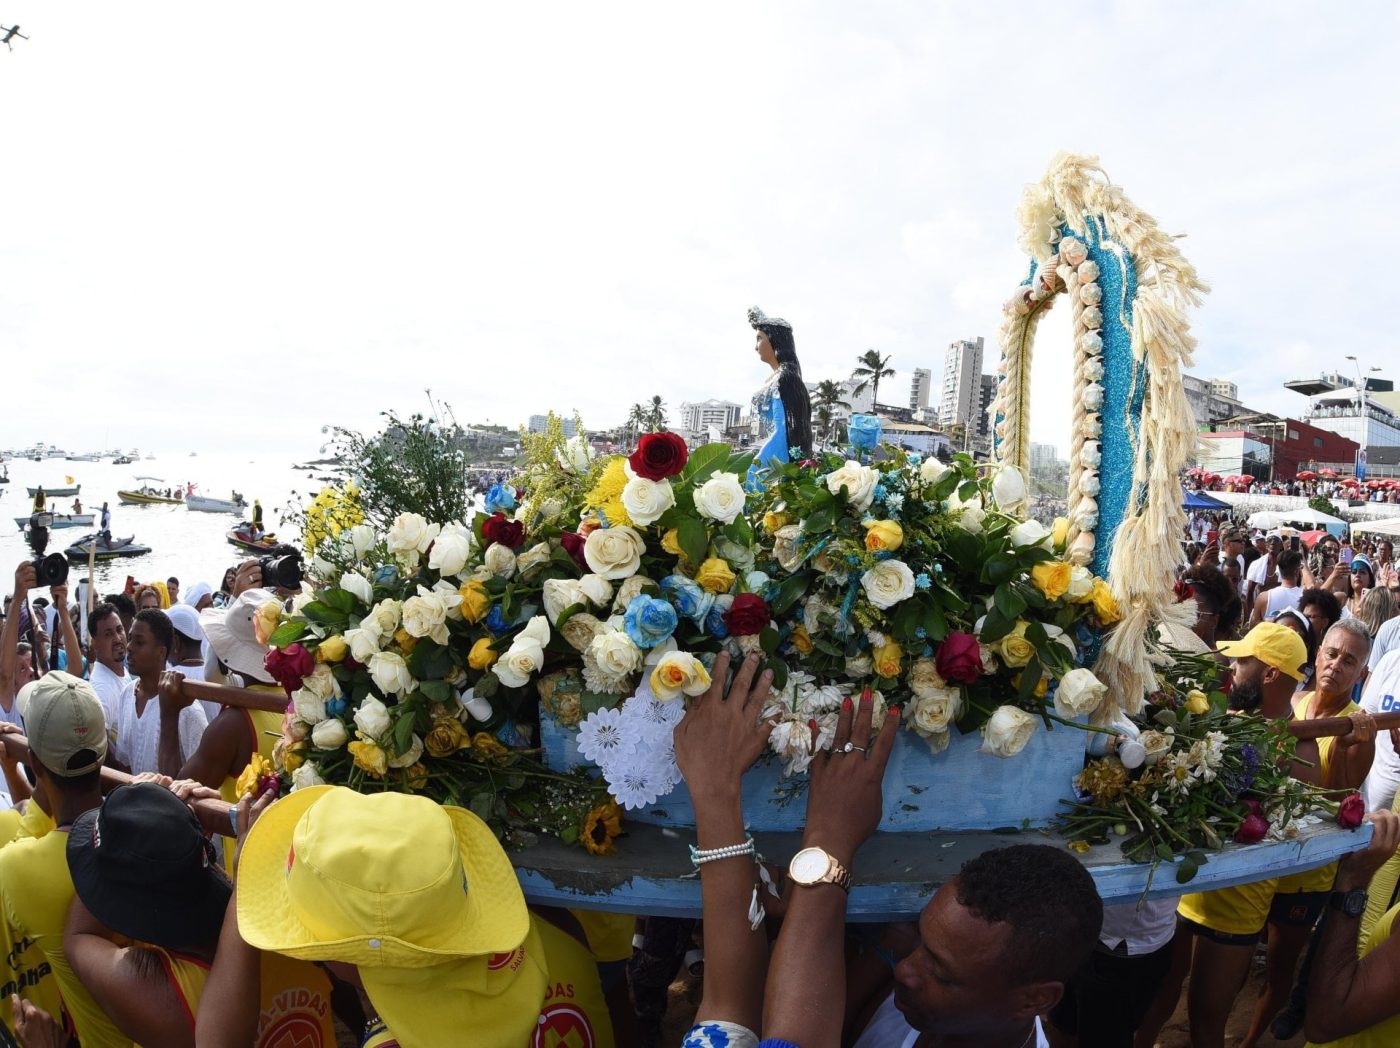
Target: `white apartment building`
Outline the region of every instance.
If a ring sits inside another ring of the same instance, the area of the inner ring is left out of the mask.
[[[949,345],[945,358],[938,419],[942,426],[962,425],[974,431],[980,429],[977,418],[982,391],[983,338],[972,340],[959,340]]]
[[[701,402],[687,402],[680,405],[680,428],[691,433],[704,433],[713,428],[722,433],[740,422],[741,406],[737,403],[712,398]]]
[[[914,370],[912,374],[909,405],[911,411],[917,411],[928,407],[930,398],[930,392],[932,381],[932,373],[930,369],[920,368]]]

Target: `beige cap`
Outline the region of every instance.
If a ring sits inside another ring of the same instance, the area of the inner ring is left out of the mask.
[[[21,689],[15,701],[24,724],[30,749],[36,758],[46,769],[61,777],[75,777],[91,772],[102,765],[107,749],[107,735],[104,712],[97,694],[87,681],[61,671],[51,671]]]

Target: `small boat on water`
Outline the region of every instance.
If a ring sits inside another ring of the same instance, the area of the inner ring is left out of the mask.
[[[100,534],[91,534],[67,547],[64,554],[72,561],[86,561],[95,546],[95,556],[98,561],[143,555],[151,552],[151,547],[136,543],[133,536],[122,538],[113,537],[109,542],[102,540]]]
[[[188,509],[195,511],[210,512],[220,512],[240,514],[246,509],[247,505],[240,496],[237,500],[213,498],[196,494],[192,494],[185,497],[184,502]]]
[[[50,530],[77,527],[89,527],[93,525],[95,518],[95,514],[45,514],[52,519],[47,526]],[[30,526],[34,515],[14,518],[20,530],[24,530]]]
[[[49,498],[72,497],[79,496],[81,485],[76,486],[66,487],[44,488],[45,495]],[[31,499],[36,495],[39,489],[36,487],[28,487],[27,490]]]
[[[135,461],[132,457],[125,455],[118,455],[113,460],[112,465],[124,465],[131,464]]]
[[[257,552],[265,552],[274,549],[278,544],[276,537],[269,533],[264,533],[260,539],[253,539],[251,530],[248,525],[243,524],[228,531],[226,536],[228,541],[237,547]]]
[[[167,496],[153,489],[144,488],[139,490],[118,490],[118,496],[121,503],[128,504],[142,505],[147,504],[180,504],[184,502],[183,497],[177,497]]]
[[[98,462],[102,458],[96,453],[86,453],[82,454],[70,454],[65,456],[67,461],[92,462]]]

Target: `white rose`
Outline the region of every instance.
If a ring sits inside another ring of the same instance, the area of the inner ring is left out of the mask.
[[[373,603],[373,593],[371,583],[360,574],[346,571],[340,578],[339,587],[352,595],[361,603],[367,606]]]
[[[1150,730],[1142,733],[1138,740],[1144,749],[1144,762],[1147,767],[1154,765],[1171,749],[1174,741],[1174,734],[1171,730],[1165,731]]]
[[[649,587],[655,590],[657,585],[655,581],[645,576],[632,575],[619,584],[612,607],[615,612],[623,612],[633,599]],[[601,576],[592,575],[587,577],[602,578]]]
[[[1073,602],[1081,601],[1087,598],[1092,590],[1094,577],[1091,571],[1082,565],[1074,565],[1071,571],[1070,580],[1067,592],[1068,599]]]
[[[924,459],[920,465],[920,480],[927,485],[932,485],[937,483],[950,471],[950,467],[934,456]]]
[[[642,666],[643,652],[624,633],[607,631],[595,637],[589,647],[589,655],[603,673],[614,679],[625,677],[637,671]]]
[[[528,580],[549,562],[552,554],[548,543],[540,542],[516,557],[516,568],[521,578]]]
[[[934,659],[922,658],[914,661],[910,668],[908,676],[908,684],[914,695],[921,698],[938,693],[947,687],[946,681],[938,674]]]
[[[780,528],[774,534],[774,557],[785,571],[793,571],[801,564],[802,558],[799,549],[802,532],[802,525],[790,524]]]
[[[429,557],[429,567],[443,575],[455,576],[463,570],[470,555],[473,537],[471,532],[460,523],[451,523],[444,526],[433,544]]]
[[[751,547],[725,538],[720,538],[716,543],[716,552],[723,559],[738,573],[746,572],[754,567],[754,554]]]
[[[402,656],[394,652],[380,652],[372,657],[369,664],[369,671],[374,682],[383,694],[406,694],[412,690],[415,682]]]
[[[420,515],[412,513],[399,514],[392,525],[388,537],[389,548],[396,553],[426,553],[440,530],[440,525],[430,524]]]
[[[460,597],[455,594],[450,598],[420,586],[417,595],[406,600],[402,607],[403,627],[411,636],[431,639],[440,645],[448,645],[450,638],[446,623],[449,599],[460,603]]]
[[[1052,624],[1047,623],[1043,625],[1048,640],[1061,646],[1066,649],[1072,659],[1076,656],[1077,650],[1075,643],[1067,633],[1061,628]]]
[[[576,580],[562,579],[548,579],[542,585],[542,601],[546,617],[551,624],[556,624],[561,613],[570,606],[582,603],[583,599],[579,589],[579,584]]]
[[[294,718],[288,722],[285,722],[284,734],[293,742],[304,740],[309,733],[310,726],[299,719]]]
[[[844,465],[828,474],[825,479],[829,491],[833,494],[839,494],[843,486],[846,488],[851,505],[858,512],[864,512],[870,505],[873,500],[874,490],[879,480],[879,472],[854,460],[847,460]]]
[[[872,605],[883,610],[912,596],[915,591],[915,576],[906,563],[896,559],[879,562],[861,576],[861,583]]]
[[[1010,533],[1011,542],[1016,546],[1038,546],[1047,543],[1051,536],[1050,530],[1036,520],[1027,520],[1013,527]]]
[[[371,739],[377,740],[388,732],[391,722],[387,707],[378,699],[369,695],[360,704],[353,717],[357,729],[364,735]]]
[[[960,690],[951,688],[946,688],[918,698],[911,717],[911,725],[918,734],[925,737],[937,733],[947,732],[951,724],[960,713],[962,702]]]
[[[318,663],[312,673],[303,678],[301,690],[324,702],[331,698],[340,696],[342,691],[329,665]],[[309,723],[314,723],[312,719],[304,718]]]
[[[423,751],[423,743],[419,735],[413,734],[409,747],[403,754],[396,754],[390,746],[387,762],[389,767],[396,768],[408,768],[421,758]]]
[[[579,593],[592,604],[599,607],[605,607],[613,597],[613,585],[597,574],[590,573],[583,576],[577,583]]]
[[[326,784],[314,762],[305,761],[291,773],[292,786],[291,792],[304,788]]]
[[[846,658],[844,670],[846,676],[856,679],[870,676],[873,670],[873,661],[869,655],[860,655]]]
[[[292,702],[297,719],[309,725],[315,725],[326,720],[325,699],[303,687],[292,694]]]
[[[542,666],[544,661],[544,645],[549,640],[549,626],[544,616],[536,616],[531,618],[524,629],[513,638],[511,646],[493,667],[498,678],[508,687],[523,687]]]
[[[636,524],[645,526],[653,523],[675,504],[675,495],[668,479],[655,481],[633,474],[629,465],[626,470],[630,478],[622,490],[621,499],[630,519]]]
[[[983,530],[986,513],[978,498],[961,506],[958,523],[961,528],[971,534],[980,534]]]
[[[1027,493],[1025,480],[1019,469],[1013,466],[1003,466],[996,473],[992,481],[992,494],[998,508],[1005,512],[1013,512],[1026,501]]]
[[[379,602],[362,621],[361,628],[371,630],[380,638],[391,637],[398,627],[401,620],[401,603],[392,599],[386,599]]]
[[[366,663],[380,650],[379,636],[376,632],[360,628],[345,631],[343,638],[347,644],[351,655],[357,662]]]
[[[580,434],[568,439],[563,447],[557,451],[556,456],[561,466],[575,473],[583,473],[587,471],[595,455],[592,447],[584,435]]]
[[[483,566],[494,576],[504,579],[510,579],[516,572],[516,556],[510,548],[500,543],[492,543],[486,550],[483,556]]]
[[[1055,712],[1062,717],[1071,718],[1093,713],[1101,704],[1108,691],[1107,687],[1088,668],[1076,668],[1068,673],[1060,680],[1054,696]]]
[[[744,508],[745,494],[737,474],[722,472],[713,475],[694,492],[695,509],[703,516],[729,525]]]
[[[342,721],[335,718],[322,720],[313,727],[311,734],[312,745],[316,748],[326,750],[333,750],[344,746],[348,740],[348,732]]]
[[[1037,729],[1038,720],[1028,712],[1013,706],[999,706],[983,729],[983,742],[978,751],[1005,758],[1015,756],[1024,748]]]
[[[627,526],[594,529],[586,538],[584,548],[585,560],[591,571],[607,580],[616,581],[634,575],[641,567],[641,557],[645,550],[644,540],[638,532]]]
[[[350,537],[357,559],[362,559],[376,544],[377,539],[373,527],[367,524],[354,525],[350,530]]]

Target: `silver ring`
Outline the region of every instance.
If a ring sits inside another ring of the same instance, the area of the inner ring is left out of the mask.
[[[847,745],[852,749],[860,752],[863,754],[867,752],[865,747],[856,746],[852,744],[848,743]]]
[[[840,752],[848,754],[852,752],[856,748],[853,743],[848,741],[842,748]]]

